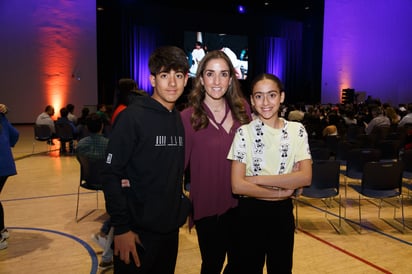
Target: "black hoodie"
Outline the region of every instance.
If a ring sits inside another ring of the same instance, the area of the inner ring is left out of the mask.
[[[122,234],[130,230],[137,232],[144,230],[159,233],[168,233],[179,229],[178,218],[178,211],[181,199],[184,162],[184,130],[179,113],[176,109],[169,111],[157,101],[147,96],[139,96],[125,109],[119,115],[110,137],[105,170],[103,174],[104,182],[104,189],[107,211],[110,215],[115,235]],[[130,179],[130,188],[121,188],[121,179]]]

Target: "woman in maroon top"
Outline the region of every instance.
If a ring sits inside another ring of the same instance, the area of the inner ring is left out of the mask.
[[[240,125],[248,123],[252,117],[249,105],[243,96],[234,68],[229,58],[224,52],[216,50],[210,52],[204,57],[199,65],[196,76],[193,82],[193,89],[188,96],[188,107],[182,111],[182,118],[185,129],[185,156],[186,167],[190,168],[190,196],[193,203],[193,215],[190,221],[190,228],[195,224],[202,260],[201,273],[221,273],[226,255],[228,255],[228,264],[225,268],[224,273],[230,273],[231,253],[231,239],[233,235],[232,225],[237,201],[231,190],[231,163],[226,158],[236,130]]]

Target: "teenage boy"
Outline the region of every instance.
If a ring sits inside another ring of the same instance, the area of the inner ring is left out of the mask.
[[[153,88],[153,96],[138,96],[118,117],[110,137],[106,162],[107,167],[104,173],[104,188],[107,210],[110,216],[114,230],[114,273],[155,273],[170,274],[174,273],[178,248],[179,222],[178,218],[182,192],[182,183],[184,164],[184,130],[179,113],[174,104],[183,92],[188,80],[188,73],[189,67],[185,53],[182,49],[172,46],[165,46],[155,50],[149,59],[150,81]]]

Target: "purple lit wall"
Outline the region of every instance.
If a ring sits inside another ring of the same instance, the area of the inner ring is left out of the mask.
[[[380,99],[382,103],[388,102],[396,106],[400,103],[412,102],[412,12],[412,0],[398,0],[394,1],[380,0],[325,0],[324,31],[322,75],[322,103],[335,103],[340,102],[341,91],[345,88],[353,88],[357,92],[364,92],[374,98]]]
[[[0,35],[2,43],[0,43],[0,103],[6,104],[10,109],[8,116],[9,120],[14,123],[33,123],[39,113],[43,111],[46,105],[50,104],[54,106],[56,111],[54,119],[58,118],[60,108],[71,102],[75,105],[75,114],[80,116],[81,108],[85,105],[97,105],[97,65],[96,42],[96,2],[92,0],[14,0],[12,1],[0,1]]]

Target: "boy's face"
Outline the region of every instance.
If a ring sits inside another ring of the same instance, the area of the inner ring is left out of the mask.
[[[178,71],[171,70],[166,72],[161,72],[155,76],[150,75],[151,84],[154,90],[152,97],[154,99],[161,103],[163,106],[170,110],[174,108],[175,103],[182,94],[187,83],[188,79],[188,74],[183,73]]]

